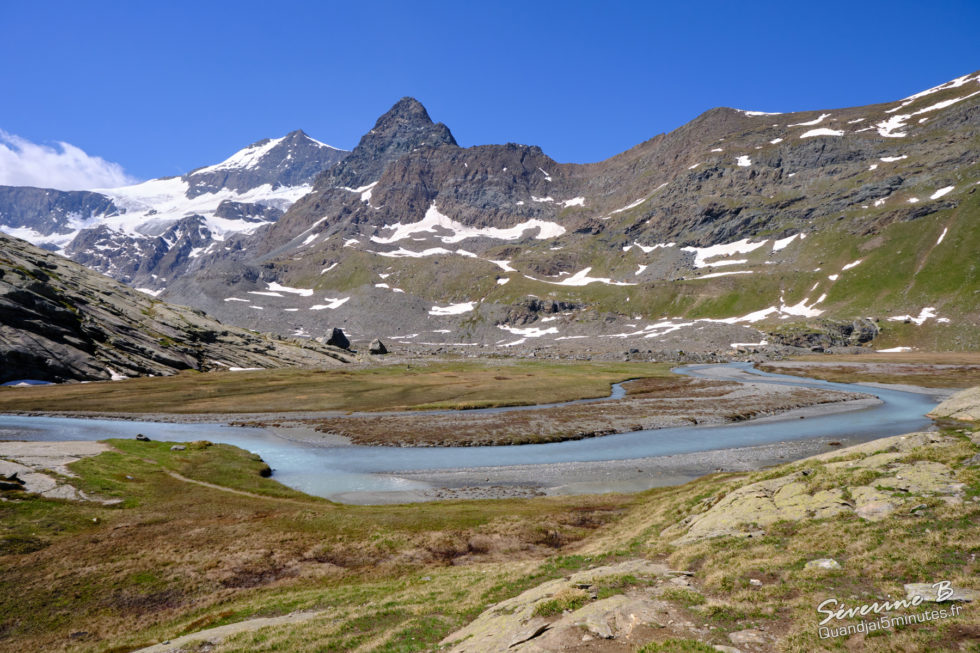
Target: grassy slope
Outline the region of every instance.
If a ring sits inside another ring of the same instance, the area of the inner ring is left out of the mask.
[[[304,370],[292,369],[206,374],[187,372],[171,377],[144,378],[115,382],[0,389],[0,410],[96,411],[101,412],[145,413],[153,412],[202,413],[313,411],[367,411],[436,408],[464,408],[503,405],[523,405],[608,396],[611,383],[637,377],[669,375],[669,364],[629,363],[568,363],[521,361],[395,365],[356,369]]]
[[[666,317],[723,318],[743,315],[777,304],[782,296],[789,306],[808,298],[810,305],[826,292],[823,318],[844,319],[871,316],[882,318],[909,313],[916,316],[923,307],[932,306],[952,323],[941,324],[931,320],[920,326],[883,321],[884,330],[877,346],[910,345],[929,350],[975,350],[980,348],[980,314],[977,310],[980,279],[976,254],[980,249],[980,194],[961,191],[980,175],[980,167],[972,166],[946,182],[957,186],[958,205],[909,222],[894,222],[895,211],[908,205],[906,199],[916,196],[924,201],[935,188],[914,188],[894,196],[883,207],[855,206],[844,211],[845,221],[826,218],[805,226],[810,233],[806,241],[795,241],[786,250],[770,255],[767,247],[743,256],[750,264],[734,268],[755,270],[754,274],[701,280],[693,276],[683,281],[647,283],[634,286],[613,286],[597,283],[581,287],[559,286],[532,280],[519,274],[506,273],[491,264],[457,256],[432,257],[425,259],[373,259],[367,254],[357,254],[337,268],[340,276],[319,280],[323,287],[345,290],[374,281],[376,272],[389,269],[393,285],[429,300],[475,300],[511,305],[531,295],[582,303],[598,311],[657,319]],[[601,235],[563,252],[576,270],[592,266],[591,275],[633,281],[636,265],[657,255],[641,255],[635,250],[610,259],[608,252],[619,247]],[[527,257],[555,256],[544,243],[527,246]],[[763,328],[806,322],[803,318],[758,323]],[[855,185],[873,180],[870,173],[854,180]],[[842,273],[843,266],[860,259],[863,263]],[[507,285],[496,285],[497,277],[510,277]],[[835,283],[826,278],[833,273],[841,276]],[[942,243],[936,244],[944,230],[948,230]]]
[[[540,560],[618,516],[631,497],[575,497],[514,501],[453,502],[379,507],[345,506],[302,495],[258,474],[263,464],[248,453],[229,446],[191,446],[185,451],[171,452],[167,443],[111,440],[116,450],[74,463],[75,484],[85,491],[125,499],[119,506],[68,502],[8,493],[0,506],[0,650],[121,650],[255,614],[276,614],[300,608],[334,609],[330,627],[342,626],[332,637],[316,637],[325,650],[350,650],[349,641],[375,634],[415,629],[425,631],[424,642],[469,618],[490,599],[507,593],[529,568],[526,564],[505,565],[500,576],[446,565],[470,556],[489,561]],[[167,471],[254,494],[235,494],[175,479]],[[425,573],[438,575],[434,583],[419,580]]]

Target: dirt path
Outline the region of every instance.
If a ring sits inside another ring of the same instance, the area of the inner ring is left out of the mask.
[[[313,501],[307,501],[284,497],[274,497],[231,488],[189,478],[171,470],[165,472],[172,477],[183,482],[194,484],[213,489],[233,494],[250,497],[251,498],[290,503],[301,505],[308,505]]]

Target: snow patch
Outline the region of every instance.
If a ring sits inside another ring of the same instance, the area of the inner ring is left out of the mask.
[[[567,200],[559,203],[564,207],[579,206],[585,206],[585,197],[575,197],[575,198]]]
[[[754,271],[748,271],[744,270],[742,271],[730,271],[710,273],[693,278],[696,279],[706,279],[725,276],[745,274],[752,274]]]
[[[435,316],[455,315],[470,312],[474,309],[476,302],[472,302],[459,303],[441,307],[439,306],[433,306],[427,314]]]
[[[943,232],[942,233],[939,237],[936,243],[936,245],[938,245],[942,243],[948,231],[948,228],[944,228]]]
[[[629,210],[638,206],[646,201],[646,197],[641,199],[637,200],[626,206],[617,210],[611,211],[610,215],[617,214]]]
[[[910,315],[904,315],[888,317],[887,321],[907,321],[918,325],[922,325],[927,320],[931,318],[937,320],[937,322],[948,322],[948,318],[938,318],[935,307],[924,307],[920,312],[918,316],[914,317]]]
[[[750,157],[746,155],[736,157],[737,166],[742,167],[748,167],[752,165]]]
[[[803,126],[814,126],[821,123],[824,119],[830,117],[831,115],[830,113],[826,113],[819,116],[819,117],[810,121],[793,124],[788,125],[788,127]]]
[[[592,268],[588,267],[577,272],[573,275],[561,281],[551,281],[525,276],[529,279],[555,285],[572,286],[584,286],[593,283],[603,283],[608,285],[627,286],[638,285],[634,283],[620,282],[614,281],[608,278],[589,277],[589,273]]]
[[[934,192],[930,197],[931,200],[935,200],[940,198],[954,190],[955,186],[948,186]]]
[[[332,298],[327,297],[323,298],[329,303],[325,304],[317,304],[310,307],[310,310],[336,309],[348,301],[349,301],[350,297],[338,298]]]
[[[419,222],[407,224],[398,223],[383,227],[394,232],[388,237],[371,236],[371,240],[377,243],[386,244],[396,242],[418,233],[430,233],[435,235],[437,230],[449,231],[452,235],[434,236],[445,243],[455,243],[468,238],[481,237],[503,240],[515,240],[521,238],[527,230],[537,230],[536,239],[548,239],[563,235],[566,230],[557,223],[534,219],[506,228],[487,227],[483,228],[470,227],[455,221],[440,213],[434,202],[428,209],[424,218]]]
[[[306,289],[287,287],[274,282],[267,284],[268,290],[276,292],[283,292],[291,294],[296,294],[305,297],[313,296],[313,289]]]
[[[779,239],[775,241],[771,251],[780,251],[788,246],[792,241],[798,237],[802,240],[805,239],[806,235],[801,233],[797,233],[782,239]]]
[[[768,241],[764,240],[756,243],[751,243],[747,238],[732,243],[715,245],[702,248],[690,246],[682,248],[682,251],[694,252],[695,256],[694,266],[698,268],[730,264],[735,264],[735,261],[725,262],[708,262],[708,259],[731,256],[735,254],[742,254],[749,253],[763,246]],[[739,263],[746,262],[742,259]]]
[[[801,139],[819,136],[841,136],[845,133],[841,130],[835,130],[827,128],[819,128],[817,129],[809,130],[801,135],[800,138]]]
[[[506,325],[498,325],[499,328],[513,334],[525,337],[536,338],[546,335],[559,333],[558,327],[551,327],[544,329],[537,327],[519,328]]]

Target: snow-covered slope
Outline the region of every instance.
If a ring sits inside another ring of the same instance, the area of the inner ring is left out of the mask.
[[[297,130],[281,138],[258,141],[217,164],[200,168],[184,176],[156,179],[125,187],[68,192],[41,189],[0,187],[0,230],[68,256],[92,268],[139,287],[160,291],[167,277],[179,276],[193,259],[216,250],[229,237],[251,234],[276,220],[298,199],[309,192],[316,176],[346,156],[346,152],[320,142]]]

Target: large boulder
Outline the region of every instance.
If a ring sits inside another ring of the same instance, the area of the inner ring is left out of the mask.
[[[349,340],[340,328],[332,328],[332,330],[325,344],[343,349],[349,349],[350,345],[350,341]]]
[[[389,353],[386,347],[380,339],[374,339],[369,346],[369,353],[373,355],[383,355]]]

